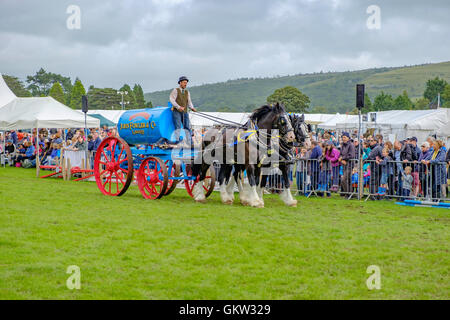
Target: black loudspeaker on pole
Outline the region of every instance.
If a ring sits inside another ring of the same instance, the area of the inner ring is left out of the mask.
[[[82,111],[83,113],[87,113],[88,111],[88,99],[86,95],[83,95],[82,98]]]
[[[361,111],[364,107],[365,89],[365,84],[357,84],[356,89],[356,106],[358,110],[359,122],[357,139],[358,143],[357,153],[358,169],[358,177],[359,175],[358,184],[358,200],[361,200],[363,196],[363,186],[362,182],[363,170],[362,161],[361,142],[360,137],[361,139],[361,130],[362,124],[361,122],[362,118]]]
[[[363,84],[357,84],[356,100],[356,106],[359,110],[360,109],[364,108],[365,88],[365,85]]]

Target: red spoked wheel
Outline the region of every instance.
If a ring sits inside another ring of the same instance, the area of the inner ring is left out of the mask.
[[[167,190],[168,180],[168,173],[166,165],[162,160],[156,157],[147,157],[141,164],[137,176],[138,186],[140,191],[144,198],[154,200],[159,199],[165,195]]]
[[[179,177],[180,175],[180,165],[175,162],[174,161],[171,169],[169,173],[169,178],[172,177]],[[180,180],[175,180],[169,179],[167,189],[165,195],[168,195],[172,193],[175,189]],[[169,161],[166,161],[166,166],[167,166]]]
[[[131,150],[127,143],[122,139],[118,137],[108,137],[102,141],[96,152],[94,163],[94,174],[96,181],[98,187],[103,194],[111,196],[121,196],[126,192],[133,178],[133,160]]]
[[[207,171],[205,179],[202,181],[204,190],[205,190],[205,197],[208,198],[214,190],[216,179],[215,175],[215,171],[214,169],[210,167]],[[185,186],[188,193],[192,198],[193,196],[193,189],[196,184],[199,183],[199,177],[197,177],[196,180],[185,180]],[[188,170],[188,174],[192,176],[192,170]]]

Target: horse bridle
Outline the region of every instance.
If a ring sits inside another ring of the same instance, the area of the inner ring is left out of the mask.
[[[282,113],[284,114],[279,115],[277,120],[274,126],[274,129],[278,129],[280,133],[280,136],[284,139],[286,135],[290,132],[294,132],[295,134],[295,131],[289,118],[286,114],[287,113]]]

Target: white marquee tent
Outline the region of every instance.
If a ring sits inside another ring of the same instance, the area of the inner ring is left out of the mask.
[[[318,127],[327,130],[336,129],[338,123],[356,122],[356,128],[358,128],[358,117],[357,115],[353,115],[341,114],[337,113],[331,117],[326,121],[319,124]],[[352,128],[355,129],[355,127]]]
[[[0,130],[13,130],[39,128],[84,128],[85,124],[84,115],[62,104],[51,97],[39,97],[37,98],[17,98],[0,108]],[[99,127],[100,123],[98,119],[87,116],[87,128]]]
[[[0,73],[0,130],[14,130],[23,129],[46,128],[82,128],[85,126],[84,115],[70,108],[50,97],[19,98],[15,96],[6,84]],[[99,127],[100,120],[87,116],[87,127]]]
[[[443,108],[438,109],[409,111],[411,110],[394,110],[390,111],[376,112],[376,121],[363,122],[363,132],[367,129],[374,128],[376,132],[386,136],[391,135],[395,135],[397,139],[404,139],[413,136],[417,137],[420,142],[425,140],[429,135],[435,135],[446,142],[450,141],[450,109]],[[354,118],[345,120],[336,123],[335,129],[340,130],[353,130],[358,128],[358,116]]]
[[[12,92],[5,82],[3,78],[0,73],[0,108],[17,98],[16,97],[15,94]]]

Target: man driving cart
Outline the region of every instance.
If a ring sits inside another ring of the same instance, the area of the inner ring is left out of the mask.
[[[190,124],[188,111],[189,109],[195,112],[198,110],[193,106],[190,94],[186,88],[189,80],[186,76],[181,76],[178,81],[179,87],[173,89],[170,95],[170,101],[172,105],[173,116],[173,120],[175,128],[175,138],[177,142],[180,142],[180,134],[182,126],[185,131],[186,129],[186,137],[190,137],[191,144],[192,142],[192,133]]]

